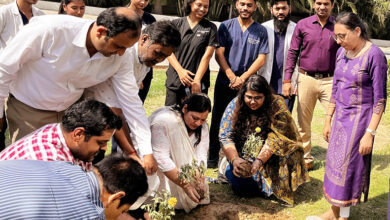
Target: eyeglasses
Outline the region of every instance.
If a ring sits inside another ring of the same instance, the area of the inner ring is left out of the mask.
[[[253,101],[257,102],[264,98],[264,96],[254,96],[254,97],[247,95],[243,96],[249,101]]]
[[[335,34],[331,37],[337,42],[337,40],[344,41],[346,37],[350,31],[349,31],[345,34]]]

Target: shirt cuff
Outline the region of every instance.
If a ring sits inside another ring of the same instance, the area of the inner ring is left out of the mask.
[[[153,154],[153,153],[152,149],[151,144],[137,144],[137,146],[136,146],[138,149],[142,157],[146,155]]]

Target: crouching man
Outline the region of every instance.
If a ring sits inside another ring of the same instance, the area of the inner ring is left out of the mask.
[[[18,160],[0,161],[0,208],[0,219],[109,219],[107,220],[115,219],[122,213],[127,211],[134,202],[147,191],[148,187],[145,171],[137,161],[117,154],[106,157],[94,167],[92,171],[84,171],[81,167],[76,166],[69,162],[59,161],[50,161]]]
[[[23,160],[65,161],[80,165],[86,170],[89,170],[93,167],[91,162],[100,150],[106,150],[108,142],[116,130],[120,129],[122,125],[121,118],[113,113],[109,107],[102,103],[95,100],[83,100],[70,106],[65,112],[61,123],[48,124],[12,144],[0,153],[0,160]]]

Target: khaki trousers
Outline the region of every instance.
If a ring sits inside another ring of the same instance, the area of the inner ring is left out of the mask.
[[[59,112],[43,110],[36,109],[29,106],[16,99],[11,93],[6,102],[5,110],[8,123],[11,142],[12,143],[27,135],[41,127],[47,124],[61,122],[64,111]]]
[[[307,75],[300,73],[298,77],[298,97],[297,108],[298,126],[298,130],[301,136],[303,142],[305,163],[313,162],[314,158],[311,154],[311,122],[313,117],[313,113],[318,99],[320,101],[326,111],[330,100],[332,89],[333,77],[329,77],[320,79],[316,79]]]

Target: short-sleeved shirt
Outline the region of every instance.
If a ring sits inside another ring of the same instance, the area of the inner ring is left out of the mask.
[[[225,57],[230,67],[234,73],[238,76],[242,75],[246,71],[247,71],[252,64],[257,58],[259,54],[265,54],[269,53],[268,42],[268,37],[266,29],[260,24],[256,22],[252,23],[244,33],[243,33],[237,17],[223,22],[221,24],[218,31],[219,41],[220,46],[225,48]],[[224,72],[220,69],[217,79],[218,83],[228,84],[230,83]]]
[[[176,50],[175,55],[177,59],[183,68],[189,70],[195,74],[198,68],[202,58],[208,46],[218,47],[218,42],[217,29],[216,25],[206,19],[202,19],[196,26],[191,29],[186,17],[184,17],[171,21],[174,25],[179,31],[181,35],[181,44]],[[167,78],[166,85],[168,89],[176,90],[180,88],[181,84],[179,77],[177,73],[171,65],[170,65],[167,71]],[[210,84],[210,78],[209,69],[208,67],[202,79],[202,82],[207,89]]]

